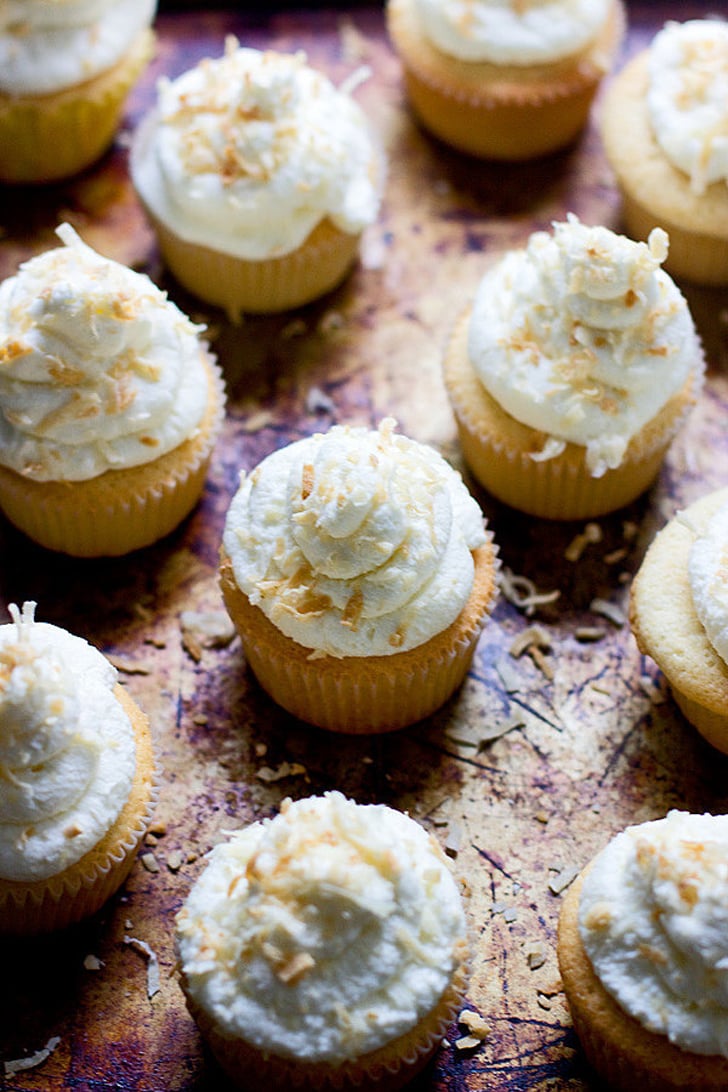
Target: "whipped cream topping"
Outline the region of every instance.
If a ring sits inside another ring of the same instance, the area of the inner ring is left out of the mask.
[[[12,95],[51,93],[85,81],[109,69],[121,59],[141,33],[151,26],[156,12],[156,0],[24,0],[5,0],[0,6],[0,92]]]
[[[408,1031],[439,1002],[464,954],[466,925],[459,892],[439,846],[413,819],[384,805],[359,805],[336,792],[295,802],[285,801],[278,816],[250,825],[213,849],[208,864],[177,917],[177,943],[189,992],[223,1031],[279,1056],[310,1062],[338,1062],[370,1052]]]
[[[424,33],[440,51],[461,60],[471,62],[486,62],[498,65],[528,65],[558,61],[581,51],[592,43],[606,22],[610,8],[610,0],[528,0],[524,3],[517,0],[416,0],[417,13]]]
[[[647,244],[633,241],[602,227],[587,227],[571,214],[566,222],[553,224],[553,233],[535,232],[524,249],[507,253],[484,277],[476,293],[469,328],[468,346],[471,363],[485,388],[513,418],[550,436],[540,458],[558,456],[567,441],[584,446],[588,470],[595,478],[620,465],[631,438],[682,388],[692,373],[698,382],[703,370],[702,350],[685,298],[660,265],[667,255],[668,237],[662,229],[653,229]]]
[[[663,1034],[678,1047],[700,1054],[728,1056],[728,816],[697,815],[673,810],[663,819],[634,826],[617,835],[595,859],[585,877],[580,899],[579,924],[581,938],[597,977],[622,1008],[650,1031]]]
[[[129,794],[135,771],[135,742],[132,724],[113,692],[117,677],[116,670],[97,649],[61,628],[34,620],[35,603],[25,602],[21,614],[15,605],[9,607],[13,623],[0,627],[0,878],[17,881],[44,880],[66,869],[97,844],[117,818]]]
[[[207,367],[200,335],[204,327],[194,325],[149,278],[101,256],[84,244],[67,224],[57,229],[65,245],[34,257],[0,285],[0,464],[34,480],[87,480],[112,469],[126,468],[152,461],[192,436],[203,417],[208,399]]]
[[[148,119],[132,149],[131,170],[136,189],[153,214],[184,240],[254,261],[282,255],[297,249],[319,222],[328,217],[340,230],[355,236],[376,219],[380,202],[383,163],[358,102],[306,63],[305,55],[242,48],[231,38],[221,59],[206,59],[174,81],[160,80],[156,112]]]
[[[722,507],[712,516],[704,530],[693,540],[688,559],[688,575],[694,607],[708,639],[723,661],[728,665],[728,504]]]
[[[712,182],[728,182],[728,22],[717,19],[695,19],[684,23],[670,22],[655,36],[648,52],[649,77],[647,103],[652,128],[655,138],[668,160],[677,168],[689,176],[692,190],[701,195]]]
[[[228,511],[223,539],[239,587],[282,632],[304,646],[333,656],[388,655],[415,647],[445,629],[459,615],[472,589],[474,566],[471,551],[485,542],[483,516],[459,475],[435,450],[393,432],[395,422],[387,417],[376,431],[358,427],[338,426],[273,452],[243,481]]]

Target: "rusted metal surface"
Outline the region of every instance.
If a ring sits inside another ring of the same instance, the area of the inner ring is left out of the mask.
[[[653,664],[640,658],[627,626],[602,615],[595,598],[625,611],[631,578],[653,534],[677,508],[728,481],[725,422],[728,411],[724,293],[686,289],[709,354],[707,389],[650,496],[598,524],[601,537],[567,556],[583,525],[554,525],[513,514],[474,489],[495,533],[505,567],[560,595],[530,616],[502,596],[483,635],[471,673],[460,693],[431,720],[391,736],[365,739],[332,736],[294,721],[270,702],[246,671],[238,641],[216,645],[202,637],[196,620],[183,632],[182,611],[223,613],[215,566],[223,519],[239,473],[282,444],[337,422],[375,423],[392,413],[405,433],[435,445],[459,465],[454,425],[440,375],[440,354],[453,319],[494,257],[572,210],[586,222],[619,227],[617,198],[594,126],[573,150],[531,165],[482,165],[449,152],[416,129],[403,103],[398,65],[386,41],[380,8],[357,7],[352,13],[308,10],[255,18],[228,11],[161,16],[157,60],[132,97],[117,147],[97,168],[68,185],[3,193],[0,275],[11,275],[19,261],[55,243],[53,228],[66,218],[100,251],[151,273],[195,319],[206,321],[227,378],[230,408],[203,502],[178,533],[148,550],[114,561],[78,561],[49,555],[0,523],[1,602],[38,600],[38,616],[90,639],[119,665],[125,686],[151,717],[162,773],[157,825],[123,892],[93,921],[65,935],[0,946],[0,1060],[29,1055],[59,1038],[44,1064],[0,1080],[4,1090],[94,1090],[209,1092],[224,1085],[186,1012],[174,969],[172,918],[200,870],[204,854],[224,832],[274,812],[282,800],[337,787],[361,802],[381,801],[410,812],[446,845],[465,887],[473,941],[472,979],[467,1004],[490,1024],[489,1038],[475,1051],[445,1045],[416,1088],[436,1091],[595,1089],[570,1026],[553,950],[561,886],[617,830],[677,808],[725,812],[727,760],[711,751],[681,718]],[[205,55],[219,55],[226,32],[249,44],[304,50],[337,81],[365,63],[372,75],[357,93],[388,150],[390,173],[382,216],[366,236],[360,265],[338,293],[295,314],[230,325],[168,282],[127,177],[125,137],[152,100],[156,76],[177,74]],[[673,10],[667,4],[633,5],[624,57],[646,42]],[[543,628],[544,648],[515,657],[512,644],[536,623]],[[143,941],[159,962],[160,991],[147,997],[147,956],[125,937]],[[680,5],[679,18],[707,14],[707,7]],[[466,1031],[452,1027],[452,1043]]]

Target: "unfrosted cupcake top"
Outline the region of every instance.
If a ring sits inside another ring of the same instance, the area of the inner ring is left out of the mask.
[[[352,97],[306,63],[305,55],[242,48],[230,37],[223,57],[205,60],[173,81],[160,80],[157,109],[135,140],[131,163],[132,176],[140,195],[153,214],[184,240],[255,261],[295,251],[320,221],[328,217],[341,231],[355,235],[377,217],[382,180],[382,159],[372,140],[364,113]]]
[[[728,22],[717,19],[695,19],[684,23],[670,22],[655,36],[648,52],[649,78],[647,104],[654,136],[668,160],[679,170],[689,176],[691,187],[697,194],[703,193],[708,185],[720,181],[728,183]]]
[[[673,810],[663,819],[634,826],[617,835],[594,860],[584,879],[579,908],[579,932],[597,977],[622,1008],[648,1030],[662,1034],[679,1047],[700,1054],[728,1056],[728,816],[698,815]]]
[[[208,403],[208,380],[200,326],[196,326],[146,277],[98,254],[80,240],[68,224],[57,228],[65,246],[48,251],[22,264],[17,274],[0,284],[0,464],[34,480],[88,480],[110,469],[126,468],[152,461],[194,435]]]
[[[555,62],[579,52],[594,40],[606,22],[611,5],[610,0],[530,0],[526,4],[515,0],[414,0],[424,33],[439,50],[463,61],[510,65],[528,65]]]
[[[27,602],[21,614],[13,604],[9,608],[14,622],[0,627],[0,877],[7,880],[30,881],[47,879],[73,864],[98,843],[117,818],[130,792],[135,770],[135,739],[132,725],[114,693],[117,672],[101,653],[82,639],[58,627],[34,621],[35,603]]]
[[[693,603],[699,619],[712,646],[724,662],[728,665],[728,504],[721,507],[710,519],[703,531],[697,535],[691,547],[688,560],[688,574]]]
[[[156,0],[5,0],[0,6],[0,92],[12,95],[51,93],[85,81],[110,68],[122,58],[139,34],[152,24],[156,10]]]
[[[571,214],[566,222],[553,224],[553,233],[535,232],[524,249],[507,253],[483,278],[474,301],[468,336],[469,359],[485,388],[513,418],[550,436],[539,458],[558,456],[567,441],[586,447],[586,465],[595,478],[620,465],[630,440],[683,387],[692,373],[697,386],[703,370],[702,350],[685,298],[660,265],[667,255],[668,235],[660,228],[653,229],[647,244],[630,240],[603,227],[587,227]]]
[[[304,647],[334,656],[388,655],[415,647],[445,629],[459,615],[472,590],[474,567],[471,551],[486,541],[482,515],[459,475],[434,449],[394,433],[395,421],[385,418],[377,431],[339,425],[271,453],[249,476],[244,476],[227,514],[223,543],[239,587],[282,632]]]
[[[177,917],[177,943],[189,993],[222,1031],[278,1055],[308,1062],[339,1062],[366,1054],[408,1031],[439,1002],[464,956],[466,925],[459,893],[440,848],[413,819],[384,805],[359,805],[335,792],[294,802],[284,801],[280,814],[247,827],[213,849],[209,862]]]

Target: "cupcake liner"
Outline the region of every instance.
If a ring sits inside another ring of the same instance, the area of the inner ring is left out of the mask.
[[[664,267],[671,275],[701,284],[718,286],[728,284],[728,190],[723,182],[715,182],[700,194],[693,191],[688,175],[672,165],[656,142],[647,107],[649,50],[643,50],[622,69],[607,89],[601,109],[601,131],[607,158],[615,174],[622,201],[622,215],[627,233],[635,239],[646,240],[652,228],[659,226],[668,232],[670,243]]]
[[[470,599],[457,619],[443,632],[416,648],[389,656],[351,657],[312,656],[312,651],[282,634],[237,586],[229,558],[223,556],[220,568],[221,587],[226,607],[241,636],[246,659],[257,680],[274,701],[296,717],[331,731],[348,734],[371,734],[397,730],[431,715],[449,699],[467,675],[482,627],[496,598],[497,551],[490,534],[486,544],[475,550],[475,580]]]
[[[89,480],[39,482],[27,479],[9,469],[0,467],[0,507],[13,524],[43,547],[80,557],[117,556],[153,543],[172,531],[193,508],[202,492],[212,451],[223,424],[225,399],[222,375],[212,357],[204,354],[208,370],[209,404],[196,435],[156,460],[134,467],[110,471]]]
[[[670,1043],[666,1036],[649,1031],[622,1009],[605,990],[594,972],[581,940],[578,923],[578,907],[583,878],[583,873],[566,893],[559,918],[557,950],[560,970],[575,1030],[588,1061],[615,1092],[633,1092],[638,1089],[648,1092],[718,1092],[728,1087],[728,1058],[715,1055],[700,1055],[685,1051]]]
[[[133,725],[137,749],[137,762],[134,781],[128,799],[114,823],[98,844],[78,861],[59,874],[44,880],[24,882],[0,879],[0,934],[28,936],[53,931],[78,922],[99,910],[125,881],[134,863],[137,851],[149,827],[158,797],[159,785],[148,719],[121,686],[116,685],[115,694],[127,713]]]
[[[463,1000],[468,975],[464,943],[461,961],[456,968],[451,982],[434,1008],[420,1020],[412,1030],[382,1047],[363,1056],[337,1065],[289,1059],[269,1054],[240,1039],[224,1034],[206,1012],[190,997],[184,975],[181,982],[189,1011],[221,1067],[236,1087],[251,1092],[267,1087],[272,1092],[338,1092],[361,1088],[365,1092],[395,1092],[410,1082],[425,1066],[439,1047],[448,1027],[456,1017]]]
[[[421,31],[412,0],[388,0],[387,21],[389,35],[401,61],[408,99],[425,127],[454,148],[476,156],[509,160],[527,159],[542,155],[568,145],[586,124],[593,98],[624,34],[625,18],[621,4],[615,2],[605,27],[594,44],[575,57],[553,63],[522,66],[463,61],[439,52]]]
[[[339,230],[328,220],[322,221],[298,249],[284,256],[256,261],[249,261],[186,241],[173,233],[147,207],[146,212],[155,231],[162,256],[167,267],[181,285],[202,300],[223,308],[232,322],[238,322],[242,312],[262,314],[280,312],[304,305],[334,289],[346,276],[358,255],[360,235],[349,235]]]
[[[13,183],[47,182],[72,176],[99,158],[113,140],[128,93],[152,56],[155,38],[150,29],[140,35],[127,53],[113,68],[77,86],[47,95],[0,95],[0,180]]]
[[[593,518],[618,509],[635,499],[650,486],[658,474],[666,452],[695,402],[703,378],[704,362],[701,349],[694,371],[685,385],[631,441],[621,465],[598,478],[592,477],[586,465],[584,448],[569,442],[560,455],[544,460],[533,459],[543,448],[547,435],[517,421],[503,410],[484,388],[468,359],[467,338],[470,311],[469,307],[456,324],[444,359],[444,379],[455,417],[464,458],[475,478],[497,499],[519,510],[538,517],[562,520]]]

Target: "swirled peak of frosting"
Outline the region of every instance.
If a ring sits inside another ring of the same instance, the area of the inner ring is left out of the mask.
[[[269,456],[243,481],[228,511],[223,541],[239,587],[281,631],[309,649],[336,656],[390,654],[412,648],[445,629],[459,615],[471,591],[474,571],[471,551],[485,541],[482,514],[459,476],[434,449],[394,433],[395,421],[385,418],[377,431],[341,425],[283,448]]]
[[[464,61],[509,65],[529,65],[555,62],[577,53],[591,44],[605,24],[610,7],[609,0],[502,0],[416,0],[418,15],[425,34],[440,51]]]
[[[724,505],[712,516],[704,530],[693,541],[688,558],[688,574],[694,608],[710,642],[723,661],[728,665],[728,505]]]
[[[144,139],[136,140],[131,162],[132,176],[139,193],[152,212],[185,240],[251,260],[280,256],[297,248],[321,220],[328,218],[341,230],[354,236],[377,218],[384,166],[360,105],[344,90],[337,89],[325,75],[309,66],[303,53],[287,54],[241,47],[229,37],[223,57],[204,60],[175,80],[160,80],[156,113]]]
[[[153,23],[157,0],[4,0],[0,7],[0,91],[11,94],[46,94],[77,84],[109,69],[121,59],[139,35]]]
[[[620,465],[630,440],[693,375],[697,384],[703,372],[702,349],[686,301],[675,284],[659,266],[667,254],[668,237],[662,229],[654,228],[647,243],[635,242],[604,227],[587,227],[571,214],[566,222],[553,224],[553,233],[535,232],[524,249],[509,252],[487,272],[476,293],[469,328],[468,346],[471,363],[485,388],[511,416],[551,437],[542,457],[558,454],[567,441],[584,446],[589,471],[596,477]]]
[[[207,404],[207,375],[199,336],[203,328],[193,324],[148,277],[101,256],[81,241],[68,224],[57,230],[66,245],[40,254],[22,265],[17,274],[0,284],[0,463],[33,480],[85,480],[114,469],[138,465],[155,459],[193,435]]]
[[[670,162],[690,178],[691,188],[699,195],[713,182],[728,182],[728,22],[720,19],[694,19],[684,23],[670,22],[655,36],[648,52],[649,81],[647,95],[648,110],[655,139]]]
[[[339,1062],[374,1050],[409,1030],[437,1004],[464,952],[466,925],[459,893],[441,850],[424,829],[407,816],[384,805],[359,805],[336,792],[292,802],[285,801],[278,816],[250,825],[216,847],[176,920],[180,958],[190,993],[224,1030],[276,1055],[309,1062]]]
[[[626,1012],[649,1030],[664,1035],[680,1048],[700,1054],[728,1054],[728,816],[700,815],[672,810],[666,818],[627,828],[607,845],[586,873],[580,898],[579,925],[583,945],[602,984]]]
[[[113,693],[117,671],[96,649],[60,628],[35,621],[35,603],[26,602],[21,613],[11,604],[12,624],[0,627],[0,878],[29,881],[48,878],[74,863],[96,844],[117,817],[129,793],[135,767],[135,746],[132,725]]]

